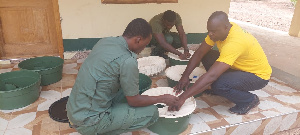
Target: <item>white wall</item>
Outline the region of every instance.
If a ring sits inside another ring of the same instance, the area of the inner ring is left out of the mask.
[[[227,13],[229,12],[230,0],[178,0],[178,3],[168,3],[158,4],[154,3],[144,4],[102,4],[100,0],[59,0],[59,5],[60,15],[62,19],[61,25],[62,29],[63,39],[90,38],[99,38],[111,36],[118,36],[122,34],[125,28],[130,21],[136,18],[143,18],[148,21],[155,15],[163,12],[169,9],[174,11],[180,14],[182,18],[184,28],[186,33],[202,33],[207,32],[206,27],[206,22],[208,18],[214,11],[221,10]]]

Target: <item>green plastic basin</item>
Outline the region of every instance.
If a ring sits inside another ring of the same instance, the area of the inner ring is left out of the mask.
[[[181,65],[187,65],[189,61],[190,60],[182,60],[179,58],[180,57],[174,54],[169,52],[168,54],[169,62],[170,66]],[[189,51],[192,56],[194,52],[195,51],[190,50]],[[177,49],[179,52],[184,53],[184,51],[179,49]]]
[[[183,61],[177,60],[170,58],[169,59],[170,66],[179,65],[187,65],[189,61]]]
[[[139,90],[141,95],[142,93],[150,88],[152,84],[152,82],[151,78],[144,74],[140,73],[139,74]]]
[[[186,99],[180,110],[175,112],[170,111],[167,111],[168,107],[163,103],[154,104],[158,107],[159,116],[158,120],[153,124],[148,127],[147,128],[151,131],[160,135],[176,135],[181,133],[187,129],[191,115],[194,111],[196,108],[196,103],[195,98],[191,97],[187,99]],[[142,95],[155,96],[163,95],[166,94],[170,94],[175,96],[175,93],[171,87],[158,87],[156,88],[152,88],[144,92]]]
[[[32,103],[37,100],[39,96],[40,90],[41,77],[39,73],[33,71],[25,70],[22,70],[18,71],[14,71],[0,74],[1,85],[0,94],[0,109],[3,110],[8,110],[20,108],[28,105]]]
[[[43,57],[39,57],[28,59],[23,61],[18,64],[19,68],[29,70],[35,71],[41,74],[41,85],[43,86],[55,83],[61,80],[62,78],[62,72],[64,60],[58,57],[49,56],[45,56]]]
[[[159,117],[159,118],[156,123],[148,127],[148,129],[155,133],[156,133],[160,135],[177,135],[181,133],[187,129],[191,115],[187,115],[187,116],[176,118],[169,118]]]
[[[186,67],[186,65],[174,65],[176,66],[172,66],[166,69],[165,73],[166,73],[168,84],[168,86],[172,88],[176,86],[178,84],[180,77],[181,79],[182,74],[184,71]],[[197,67],[193,70],[193,71],[190,76],[190,83],[188,87],[191,87],[200,76],[206,72],[203,68]],[[193,97],[197,97],[203,94],[201,93],[198,94]],[[193,76],[194,76],[196,77],[194,81],[193,78],[194,80]]]

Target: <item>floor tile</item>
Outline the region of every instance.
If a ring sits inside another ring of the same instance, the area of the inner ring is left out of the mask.
[[[53,120],[49,115],[49,114],[48,110],[43,110],[45,111],[40,111],[36,112],[36,117],[34,121],[33,120],[34,125],[39,124],[37,123],[41,124],[54,123],[59,124],[59,122]]]
[[[241,122],[246,122],[250,121],[259,120],[265,117],[264,116],[264,115],[260,113],[256,113],[254,114],[242,115],[243,120],[242,118],[243,121]]]
[[[8,125],[8,123],[9,121],[5,119],[0,118],[0,131],[2,131],[6,130],[6,129]]]
[[[5,131],[5,135],[21,135],[19,134],[24,135],[32,135],[32,131],[28,129],[24,128],[16,128],[14,129],[9,129]]]
[[[25,107],[17,109],[11,110],[12,112],[12,116],[10,117],[14,118],[19,115],[21,114],[33,112],[37,112],[38,105],[39,105],[44,102],[46,101],[46,99],[39,97],[36,101],[29,105]]]
[[[215,106],[213,106],[212,109],[213,109],[217,112],[219,112],[217,113],[224,116],[228,116],[229,117],[234,115],[236,114],[232,114],[228,111],[230,107],[219,105]]]
[[[77,63],[83,63],[84,62],[86,58],[81,58],[83,59],[79,59],[78,58]]]
[[[23,127],[33,121],[36,117],[36,112],[29,112],[31,113],[26,113],[18,115],[18,116],[13,119],[9,121],[7,128],[7,130],[20,128]]]
[[[266,117],[270,117],[280,115],[281,113],[276,111],[272,111],[268,110],[269,111],[265,111],[259,112]]]
[[[0,130],[0,135],[4,135],[5,131],[4,130]]]
[[[249,92],[257,95],[257,96],[262,97],[267,97],[271,96],[271,95],[262,90],[258,90],[254,91],[251,91]]]
[[[276,129],[280,127],[282,119],[282,117],[275,117],[271,119],[266,125],[264,129],[264,132],[262,133],[267,134],[273,134],[276,130]]]
[[[58,92],[53,90],[50,90],[46,91],[41,91],[40,96],[41,98],[48,99],[60,99],[61,97],[61,92]]]
[[[189,123],[191,124],[195,124],[202,123],[205,121],[202,119],[201,118],[198,114],[191,114],[191,117]]]
[[[77,75],[69,74],[63,74],[62,77],[63,77],[61,81],[62,81],[62,89],[72,88],[75,83],[75,82]]]
[[[5,69],[0,69],[0,73],[4,73],[11,72],[13,68],[9,68]]]
[[[191,130],[191,133],[196,133],[194,134],[207,130],[209,130],[211,128],[204,122],[201,123],[193,124],[193,126]]]
[[[295,92],[296,92],[298,91],[294,89],[284,85],[281,85],[277,83],[273,82],[269,82],[268,85],[270,85],[272,87],[276,88],[276,89],[281,91],[290,93]]]
[[[206,123],[211,129],[218,128],[223,126],[230,125],[225,119],[221,118],[222,119],[218,119],[214,121],[206,122]]]
[[[66,74],[78,74],[78,69],[74,69],[77,67],[77,63],[73,63],[69,64],[64,64],[63,69],[63,73]]]
[[[44,102],[38,105],[37,111],[43,111],[48,110],[51,105],[55,102],[61,98],[55,98],[53,99],[48,99]]]
[[[46,86],[42,86],[42,91],[54,90],[58,92],[61,92],[62,85],[62,81],[61,80],[57,82]]]
[[[72,88],[66,88],[68,89],[63,89],[62,92],[62,97],[64,97],[69,96],[72,90]]]
[[[233,116],[224,118],[229,124],[234,124],[243,122],[243,116],[241,115],[237,115]]]
[[[282,116],[282,121],[279,123],[281,123],[280,127],[280,131],[282,131],[294,128],[295,127],[292,127],[294,123],[298,122],[296,121],[297,119],[297,113],[293,113],[285,116]]]
[[[59,135],[60,133],[59,124],[53,122],[51,123],[43,123],[41,122],[33,126],[32,135]]]
[[[241,135],[241,133],[245,135],[248,135],[253,134],[256,129],[261,125],[262,121],[257,121],[247,124],[238,125],[230,134],[233,135]]]
[[[279,95],[275,95],[274,97],[279,100],[283,102],[290,103],[288,104],[293,104],[300,103],[300,99],[299,101],[300,97],[300,96],[291,96]]]
[[[64,59],[70,59],[78,52],[64,52]]]
[[[68,135],[81,135],[81,134],[77,132],[73,132]],[[67,135],[67,134],[66,133],[66,135]]]
[[[260,101],[260,104],[258,106],[260,109],[265,110],[278,107],[282,107],[283,105],[279,103],[271,101]]]
[[[3,112],[3,110],[0,110],[0,118],[6,120],[10,120],[11,114],[11,112]]]
[[[7,69],[12,68],[17,64],[0,64],[0,69]]]
[[[65,59],[64,62],[64,64],[68,64],[77,63],[77,60],[75,59]]]
[[[209,112],[210,113],[199,112],[201,113],[197,113],[197,114],[204,122],[208,122],[217,120],[217,119],[214,115]]]
[[[68,134],[76,134],[74,133],[80,134],[78,133],[77,132],[75,129],[71,128],[70,128],[68,123],[59,123],[60,130],[60,134],[65,134],[63,135]]]

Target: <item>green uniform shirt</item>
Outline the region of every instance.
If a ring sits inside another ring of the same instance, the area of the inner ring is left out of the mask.
[[[127,41],[121,36],[119,37],[112,37],[101,39],[94,47],[91,52],[82,65],[77,76],[76,81],[71,92],[67,105],[67,114],[70,121],[74,124],[80,126],[87,126],[96,124],[101,119],[105,112],[110,112],[110,108],[112,104],[114,98],[119,90],[123,90],[124,96],[134,96],[139,94],[139,72],[136,59],[137,55],[128,49]]]
[[[162,18],[164,13],[161,13],[157,15],[152,18],[149,23],[150,24],[152,28],[152,32],[155,33],[165,33],[163,34],[170,32],[163,24],[163,22]],[[182,26],[182,21],[180,16],[177,12],[176,15],[175,26]]]

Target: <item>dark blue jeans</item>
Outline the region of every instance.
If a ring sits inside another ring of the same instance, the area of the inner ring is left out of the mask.
[[[238,70],[229,69],[221,75],[216,81],[212,83],[211,87],[214,93],[218,95],[226,98],[231,101],[237,105],[244,105],[249,103],[253,100],[255,95],[248,91],[252,91],[260,89],[264,87],[268,84],[269,80],[264,80],[252,73],[240,71]],[[205,68],[207,72],[209,69],[218,58],[220,54],[219,52],[214,50],[211,50],[203,57],[202,62],[202,63]]]

